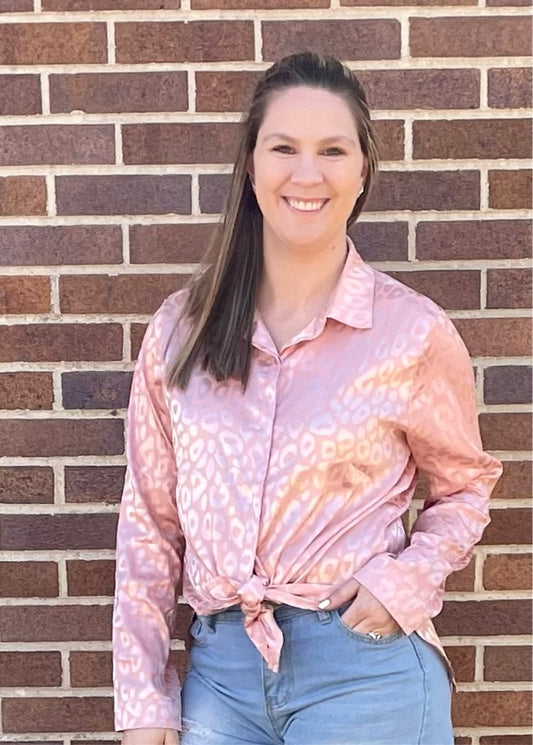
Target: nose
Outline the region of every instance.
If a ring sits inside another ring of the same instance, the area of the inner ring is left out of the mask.
[[[303,155],[296,159],[291,177],[291,181],[296,184],[303,185],[311,185],[323,182],[323,174],[318,160],[316,157]]]

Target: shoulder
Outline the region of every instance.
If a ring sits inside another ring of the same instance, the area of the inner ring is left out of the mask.
[[[186,288],[177,291],[168,296],[154,313],[146,329],[143,341],[143,346],[155,347],[159,349],[160,355],[163,356],[168,347],[170,342],[174,345],[174,339],[183,338],[183,329],[185,322],[183,315],[188,294],[188,289]]]

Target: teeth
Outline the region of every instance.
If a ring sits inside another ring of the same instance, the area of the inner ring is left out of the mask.
[[[317,211],[322,207],[325,202],[325,200],[310,202],[312,201],[302,201],[288,198],[287,200],[290,206],[296,209],[303,211]]]

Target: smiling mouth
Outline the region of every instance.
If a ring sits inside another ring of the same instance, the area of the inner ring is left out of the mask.
[[[328,199],[312,200],[304,200],[287,197],[283,197],[286,203],[293,209],[299,212],[319,212],[329,200]]]

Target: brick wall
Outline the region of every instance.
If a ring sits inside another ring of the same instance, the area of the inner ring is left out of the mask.
[[[530,408],[531,389],[528,257],[531,244],[530,104],[530,17],[522,0],[333,0],[180,0],[135,0],[0,0],[0,511],[1,515],[0,650],[1,742],[68,745],[118,742],[112,730],[110,631],[116,515],[124,470],[124,418],[133,365],[147,320],[165,296],[181,285],[199,258],[223,200],[240,108],[257,76],[276,56],[305,47],[334,52],[361,73],[385,148],[380,181],[354,234],[363,257],[433,298],[451,313],[474,358],[484,445],[505,462],[505,473],[494,495],[492,521],[469,567],[449,580],[447,605],[437,622],[460,680],[454,706],[457,742],[463,745],[526,745],[530,740],[530,501]],[[182,641],[188,613],[182,608],[174,645],[178,666],[185,665]]]

